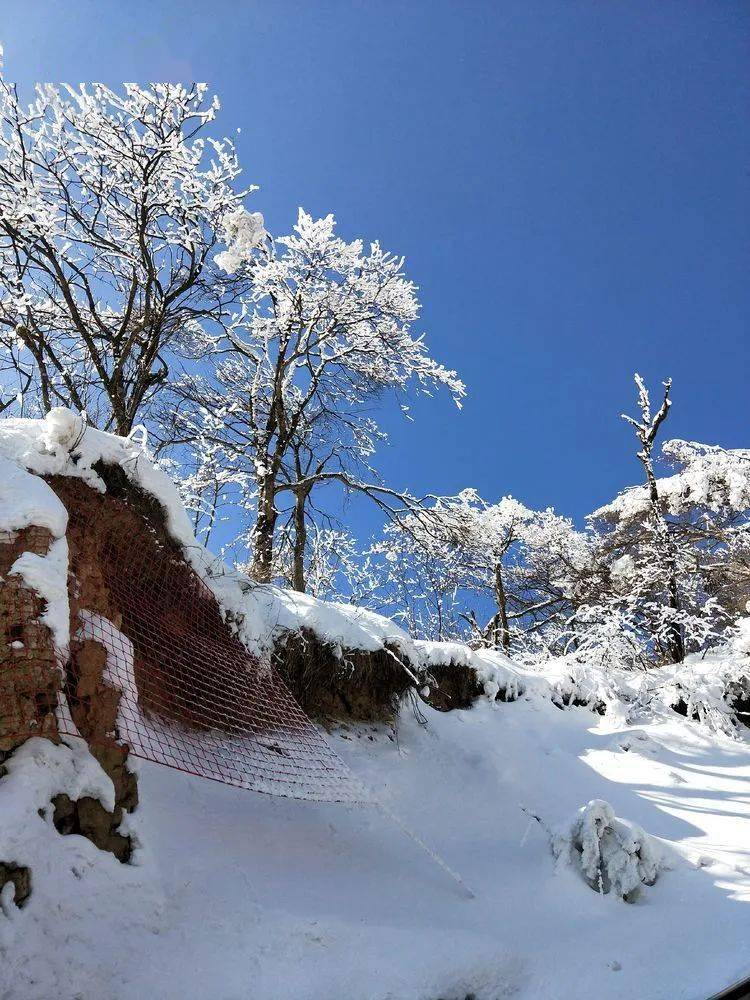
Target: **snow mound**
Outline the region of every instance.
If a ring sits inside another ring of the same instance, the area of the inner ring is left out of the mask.
[[[552,850],[558,862],[571,864],[580,871],[588,885],[602,894],[611,892],[628,902],[634,901],[643,885],[651,886],[655,883],[664,865],[662,852],[654,839],[650,837],[638,826],[616,817],[612,806],[604,800],[594,799],[576,813],[570,822],[552,835]]]
[[[17,531],[32,526],[36,526],[48,529],[54,538],[60,538],[65,532],[67,521],[67,513],[64,506],[48,485],[37,476],[31,474],[23,467],[4,457],[0,457],[0,510],[2,510],[2,526],[5,531]]]
[[[324,643],[333,647],[341,657],[347,649],[375,652],[388,648],[416,667],[421,661],[416,644],[406,632],[391,620],[365,608],[321,600],[309,595],[269,585],[259,585],[244,577],[241,581],[243,593],[243,621],[241,633],[246,644],[253,648],[270,649],[285,633],[308,630]]]
[[[548,686],[548,690],[544,693],[558,708],[583,707],[597,714],[602,715],[620,705],[628,697],[625,693],[628,683],[626,672],[611,670],[598,663],[594,664],[578,661],[571,656],[546,661],[539,669],[538,673]]]
[[[414,643],[420,668],[426,675],[435,674],[439,678],[444,671],[465,669],[472,671],[475,677],[477,686],[490,701],[499,697],[507,701],[516,700],[525,689],[520,668],[508,657],[498,651],[486,649],[474,650],[463,644],[455,642],[437,642],[420,640]]]

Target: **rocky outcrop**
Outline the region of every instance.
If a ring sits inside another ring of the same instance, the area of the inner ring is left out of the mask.
[[[51,633],[41,620],[45,610],[45,602],[25,584],[23,578],[10,572],[15,562],[27,551],[41,557],[46,555],[53,539],[48,529],[32,526],[15,532],[0,532],[0,686],[0,750],[8,751],[32,735],[44,735],[55,738],[57,729],[54,712],[61,683],[61,676]]]

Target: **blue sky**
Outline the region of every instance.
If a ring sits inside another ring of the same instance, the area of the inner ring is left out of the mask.
[[[378,463],[393,485],[444,493],[475,485],[489,500],[509,492],[533,506],[551,505],[578,518],[639,477],[632,439],[617,414],[633,404],[632,372],[637,369],[653,383],[670,374],[675,382],[667,435],[748,447],[750,275],[750,4],[727,1],[556,0],[313,2],[230,0],[210,3],[3,0],[0,23],[7,75],[22,84],[43,80],[206,79],[222,98],[221,127],[237,136],[247,179],[262,186],[252,202],[275,232],[289,229],[299,204],[318,215],[334,211],[343,235],[373,237],[406,256],[423,298],[423,325],[435,356],[462,373],[470,392],[461,414],[445,398],[414,406],[415,424],[388,418],[393,441]]]

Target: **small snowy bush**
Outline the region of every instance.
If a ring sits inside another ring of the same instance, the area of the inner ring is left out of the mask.
[[[603,715],[619,702],[625,700],[626,694],[620,683],[620,674],[601,665],[578,662],[571,656],[548,660],[539,671],[548,683],[549,687],[547,696],[558,708],[563,709],[575,706],[587,708],[593,712]]]
[[[662,867],[662,856],[656,844],[640,827],[616,817],[610,803],[596,799],[583,806],[569,823],[552,836],[553,853],[559,862],[571,864],[581,871],[586,882],[600,893],[613,893],[631,903],[637,896],[641,885],[654,885]]]
[[[663,667],[644,675],[634,708],[652,713],[658,704],[674,710],[714,732],[733,738],[739,738],[750,720],[750,662],[745,648],[750,637],[743,621],[730,642],[704,657],[695,655],[687,657],[683,663]]]

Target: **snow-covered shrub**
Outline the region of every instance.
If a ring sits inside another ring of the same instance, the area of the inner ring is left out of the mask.
[[[618,686],[619,674],[599,663],[591,664],[577,661],[575,657],[569,656],[549,660],[539,668],[539,672],[544,678],[549,686],[547,696],[557,708],[582,707],[603,716],[609,707],[623,699],[623,695]]]
[[[747,653],[748,633],[747,618],[738,623],[735,635],[724,646],[703,656],[691,655],[681,664],[667,665],[644,675],[633,710],[653,713],[655,706],[661,705],[703,725],[715,733],[719,733],[735,738],[741,730],[738,726],[750,723],[750,658]]]
[[[629,903],[635,899],[642,885],[654,885],[663,866],[662,855],[654,840],[636,825],[616,817],[612,806],[604,800],[594,799],[579,810],[571,821],[552,836],[552,849],[557,860],[562,863],[569,863],[580,870],[585,880],[592,888],[601,893],[612,892]]]
[[[610,603],[581,606],[567,623],[568,632],[566,648],[574,649],[577,656],[582,662],[595,663],[615,669],[630,669],[646,667],[648,658],[646,647],[635,623],[635,616],[627,610]]]
[[[679,678],[666,685],[659,693],[677,713],[702,724],[712,731],[729,736],[736,736],[736,717],[732,708],[730,690],[741,690],[734,681],[728,682],[720,672],[713,677],[700,676],[685,670],[680,673]]]

